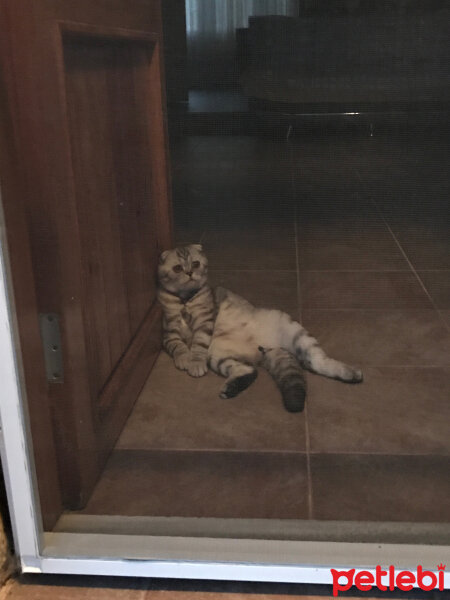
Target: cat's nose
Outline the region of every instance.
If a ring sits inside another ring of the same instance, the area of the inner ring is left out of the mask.
[[[189,277],[193,275],[191,274],[194,272],[190,271],[185,273],[189,276]]]

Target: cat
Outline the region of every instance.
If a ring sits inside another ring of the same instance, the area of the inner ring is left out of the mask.
[[[223,398],[233,398],[248,387],[257,378],[257,368],[260,364],[269,372],[280,390],[285,408],[291,412],[303,411],[306,395],[306,383],[302,369],[350,383],[362,383],[363,377],[360,370],[328,357],[316,341],[302,325],[280,310],[257,308],[240,296],[219,286],[213,291],[208,284],[208,261],[201,244],[193,244],[162,252],[158,266],[158,297],[163,309],[163,347],[173,358],[176,368],[187,371],[192,377],[202,377],[209,369],[227,378],[219,396]]]

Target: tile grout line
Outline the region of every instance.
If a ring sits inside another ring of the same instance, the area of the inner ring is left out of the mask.
[[[290,458],[303,456],[308,457],[305,451],[294,450],[238,449],[240,450],[233,449],[187,448],[140,447],[138,448],[120,447],[114,449],[113,452],[120,452],[124,453],[135,452],[151,454],[180,454],[180,453],[193,455],[198,454],[219,454],[226,455],[235,454],[256,455],[261,458],[264,455],[283,455]],[[321,449],[315,450],[310,450],[309,455],[337,455],[344,454],[353,455],[418,456],[441,456],[448,457],[449,453],[440,453],[436,451],[414,453],[410,451],[401,452],[395,451],[390,452],[370,450],[354,450],[350,449],[330,450]],[[310,436],[308,427],[308,438],[310,447]],[[305,404],[305,418],[307,409]]]
[[[308,519],[313,519],[313,500],[312,481],[310,455],[310,440],[307,405],[305,405],[305,440],[306,460],[307,482],[307,497]],[[297,292],[298,314],[300,321],[302,321],[301,291],[300,282],[299,257],[298,246],[297,209],[295,205],[294,212],[295,249],[296,255],[297,277]]]
[[[353,168],[361,184],[363,189],[368,196],[371,202],[377,211],[382,220],[411,270],[416,279],[426,295],[437,314],[439,319],[444,326],[444,329],[450,331],[450,326],[445,320],[418,273],[406,253],[403,247],[397,238],[389,224],[384,214],[370,192],[367,190],[359,171],[354,165]]]
[[[449,459],[449,453],[447,452],[441,453],[437,451],[434,451],[415,453],[409,450],[404,452],[392,450],[390,452],[384,451],[364,450],[347,450],[343,449],[335,450],[321,450],[319,449],[311,453],[315,456],[347,456],[380,457],[405,457],[414,459],[418,457],[423,458],[442,458]]]
[[[294,204],[294,234],[295,256],[296,271],[297,287],[297,301],[299,314],[298,315],[301,320],[302,305],[300,279],[299,249],[299,244],[298,227],[297,220],[298,216],[296,198],[296,189],[295,185],[293,172],[292,151],[292,147],[289,145],[290,152],[289,151],[290,161],[290,173],[291,185],[292,197]],[[288,145],[289,143],[287,139],[287,141]]]
[[[296,272],[296,283],[298,314],[299,319],[301,320],[302,312],[302,302],[300,280],[299,260],[298,255],[298,237],[297,218],[296,209],[294,212],[294,218],[295,246]]]
[[[308,506],[308,519],[314,519],[313,500],[313,490],[312,479],[311,464],[310,437],[308,417],[308,408],[306,403],[305,405],[305,434],[306,456],[306,460],[308,492],[307,502]]]
[[[166,453],[186,453],[191,455],[204,453],[215,454],[232,454],[236,455],[243,454],[254,454],[259,456],[266,455],[278,455],[282,454],[287,455],[305,455],[306,451],[302,450],[288,449],[245,448],[209,448],[199,448],[173,447],[163,447],[159,446],[151,447],[150,446],[144,447],[142,446],[138,447],[120,446],[113,449],[114,452],[122,452],[126,453],[131,452],[143,452]]]
[[[441,314],[437,306],[425,285],[423,281],[404,250],[403,247],[399,241],[386,220],[384,215],[375,200],[371,199],[373,203],[380,215],[398,247],[404,258],[407,262],[413,274],[421,287],[428,298],[434,310],[437,314],[439,319],[444,326],[444,329],[450,331],[450,327],[445,320]]]
[[[385,274],[394,273],[410,273],[410,270],[404,269],[302,269],[301,271],[305,273],[381,273]],[[448,272],[448,269],[436,270],[431,270],[421,269],[420,272],[435,272],[439,273],[444,272]]]
[[[214,267],[208,271],[213,272],[219,271],[226,272],[231,272],[248,273],[246,272],[255,273],[296,273],[296,269],[242,269],[226,268]]]
[[[297,220],[298,216],[297,209],[295,183],[294,184],[292,157],[292,149],[290,154],[291,160],[290,170],[291,172],[291,181],[294,205],[294,229],[296,269],[297,283],[297,293],[298,315],[301,323],[302,320],[302,304],[300,278],[299,249],[298,225]],[[314,518],[313,505],[313,493],[311,467],[310,452],[310,436],[308,418],[308,408],[306,403],[305,406],[305,444],[307,487],[307,501],[308,519],[311,520]]]
[[[311,452],[311,456],[365,456],[408,457],[413,458],[418,457],[449,458],[449,452],[444,452],[436,450],[423,451],[415,453],[408,449],[405,451],[394,450],[388,451],[345,449],[346,448],[329,450],[320,448]],[[175,453],[203,453],[203,450],[192,451],[189,449],[158,449],[146,448],[148,449],[133,450],[138,452],[151,454],[152,453]],[[307,453],[292,451],[240,451],[244,454],[254,454],[260,456],[263,454],[282,454],[289,458],[293,457],[297,458]],[[83,512],[87,509],[83,509],[79,511],[69,511],[70,513],[75,512],[75,514],[90,514]],[[132,449],[116,449],[115,451],[128,451]],[[312,507],[312,486],[310,492],[311,500],[311,509]]]
[[[313,307],[305,307],[304,312],[336,311],[344,312],[346,311],[365,312],[375,312],[396,311],[408,313],[417,312],[433,312],[436,310],[432,307],[414,307],[410,308],[404,307],[390,307],[382,306],[377,308],[356,306],[352,307],[338,307],[334,306],[324,307]],[[443,311],[448,309],[437,309]]]

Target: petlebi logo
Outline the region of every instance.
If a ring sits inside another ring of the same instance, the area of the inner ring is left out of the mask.
[[[333,596],[338,596],[340,591],[347,591],[353,586],[362,591],[370,591],[374,586],[383,591],[394,591],[396,588],[402,591],[410,591],[414,587],[418,587],[425,591],[437,590],[444,591],[444,576],[446,565],[441,563],[437,567],[437,572],[426,570],[419,564],[415,572],[407,570],[400,571],[396,571],[395,567],[391,565],[384,571],[380,565],[376,566],[375,573],[368,571],[361,570],[356,573],[356,569],[342,570],[331,569],[331,573],[333,578]]]

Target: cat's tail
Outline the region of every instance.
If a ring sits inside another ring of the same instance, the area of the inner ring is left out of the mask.
[[[284,405],[289,412],[301,412],[304,408],[306,396],[306,382],[303,371],[296,357],[289,352],[281,348],[267,349],[260,346],[259,349],[263,356],[262,365],[270,374],[281,392]]]

